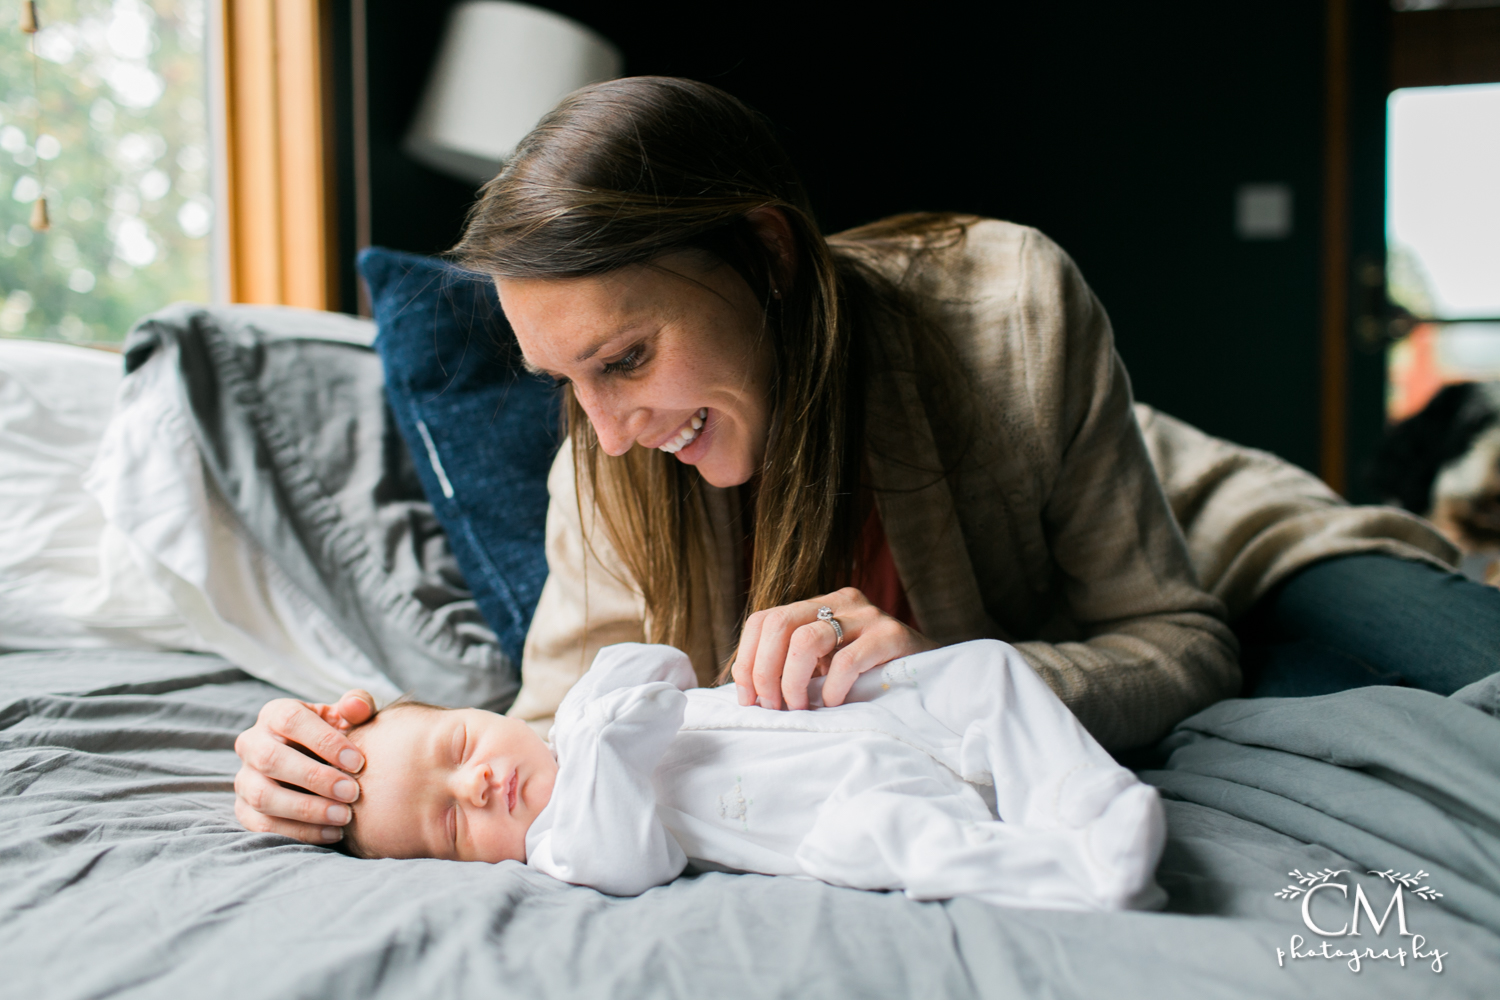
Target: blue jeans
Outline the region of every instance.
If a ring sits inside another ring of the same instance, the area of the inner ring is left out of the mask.
[[[1412,686],[1445,695],[1500,670],[1500,591],[1424,563],[1377,554],[1334,557],[1305,567],[1262,599],[1235,627],[1242,644],[1245,696],[1262,697],[1321,695],[1350,688],[1383,684]]]

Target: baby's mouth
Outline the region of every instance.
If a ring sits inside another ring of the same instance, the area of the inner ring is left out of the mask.
[[[707,416],[707,408],[700,408],[677,432],[668,442],[658,446],[660,450],[669,454],[674,454],[693,442],[702,430]]]

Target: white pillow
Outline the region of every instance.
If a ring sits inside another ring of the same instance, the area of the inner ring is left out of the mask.
[[[123,366],[118,354],[53,343],[0,338],[0,558],[0,650],[119,647],[157,649],[198,649],[200,644],[177,613],[171,598],[146,578],[129,555],[124,537],[108,530],[103,512],[81,483],[109,421]]]

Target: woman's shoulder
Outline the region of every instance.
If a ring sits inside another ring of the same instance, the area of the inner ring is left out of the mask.
[[[1008,298],[1021,291],[1022,284],[1039,281],[1048,285],[1074,269],[1072,261],[1059,245],[1037,229],[1005,220],[952,213],[915,213],[891,217],[828,237],[834,251],[852,255],[908,290],[945,301]]]
[[[1008,421],[1008,434],[1035,433],[1054,439],[1053,430],[1076,423],[1071,414],[1088,401],[1097,387],[1110,382],[1116,361],[1108,318],[1069,256],[1052,240],[1037,229],[1002,220],[968,216],[929,220],[919,218],[915,226],[899,217],[853,233],[871,268],[878,268],[900,291],[908,309],[893,322],[871,324],[871,334],[890,357],[903,358],[907,350],[915,351],[938,384],[971,395],[984,422]],[[998,430],[990,427],[985,438],[998,441]],[[943,405],[935,395],[928,402],[933,409]]]

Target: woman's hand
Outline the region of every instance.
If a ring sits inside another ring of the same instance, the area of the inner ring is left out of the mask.
[[[861,591],[850,587],[822,597],[756,612],[746,621],[732,670],[741,705],[757,704],[773,709],[806,709],[809,704],[807,690],[812,677],[827,675],[822,692],[823,703],[829,707],[841,705],[859,674],[891,660],[936,648],[935,643],[873,606]],[[828,606],[844,630],[841,643],[832,624],[817,618],[821,606]]]
[[[374,697],[362,690],[347,691],[335,705],[314,704],[288,698],[273,700],[261,708],[256,725],[238,735],[234,749],[243,762],[235,781],[235,817],[251,831],[276,833],[309,843],[327,844],[343,838],[342,828],[353,816],[348,804],[357,800],[361,791],[353,776],[364,767],[364,757],[344,733],[375,715]]]

